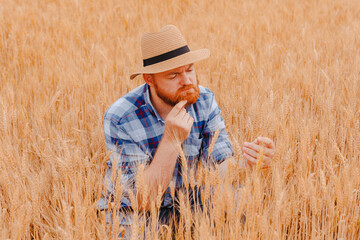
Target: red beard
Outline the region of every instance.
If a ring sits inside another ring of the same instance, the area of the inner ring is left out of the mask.
[[[197,81],[197,85],[188,85],[184,86],[177,90],[177,91],[174,96],[169,94],[164,90],[160,88],[159,87],[155,82],[154,84],[155,90],[158,96],[166,103],[172,106],[174,106],[179,102],[183,100],[187,100],[186,106],[188,106],[195,103],[199,97],[199,93],[198,80]],[[185,90],[190,90],[188,89],[193,89],[193,91],[187,91]]]

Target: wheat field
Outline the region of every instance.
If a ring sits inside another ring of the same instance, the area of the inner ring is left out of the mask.
[[[213,196],[207,191],[209,214],[202,212],[191,213],[187,199],[180,201],[182,219],[174,238],[181,239],[360,239],[360,1],[356,0],[260,0],[168,1],[82,0],[0,0],[0,239],[116,239],[122,229],[115,224],[111,229],[107,226],[104,214],[97,212],[96,202],[101,196],[106,165],[109,155],[106,151],[102,123],[104,112],[118,98],[143,83],[142,77],[130,82],[129,75],[142,64],[140,42],[143,32],[156,31],[166,24],[176,24],[185,36],[191,49],[209,48],[211,52],[210,58],[195,65],[200,83],[213,91],[220,106],[238,160],[243,161],[241,149],[243,141],[251,141],[258,136],[266,136],[274,140],[277,149],[272,167],[258,172],[233,166],[224,183],[220,181],[216,170],[203,170],[198,178],[208,190],[211,185],[215,192]],[[171,232],[165,227],[147,226],[140,220],[132,226],[133,238],[171,239]],[[233,188],[233,184],[242,184],[241,199],[237,202],[238,191]],[[246,212],[246,223],[241,222],[242,212]],[[153,211],[155,217],[158,204],[152,203]]]

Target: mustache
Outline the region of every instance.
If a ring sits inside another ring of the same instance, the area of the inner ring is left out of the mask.
[[[178,91],[179,92],[186,90],[188,90],[192,88],[195,90],[197,90],[197,87],[194,85],[187,85],[185,86],[180,88]]]

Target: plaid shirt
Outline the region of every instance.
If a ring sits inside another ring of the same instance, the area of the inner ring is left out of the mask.
[[[130,207],[130,201],[127,193],[129,190],[136,191],[135,178],[138,167],[142,164],[146,165],[150,164],[163,135],[165,122],[155,109],[150,100],[150,93],[148,84],[143,84],[119,99],[106,111],[104,118],[104,130],[107,149],[112,152],[110,156],[110,161],[107,162],[108,170],[105,177],[107,185],[108,194],[114,194],[115,187],[111,181],[111,176],[112,168],[116,167],[116,169],[121,171],[120,178],[115,181],[125,186],[121,202],[121,207]],[[203,86],[199,86],[200,90],[199,98],[196,103],[186,107],[187,112],[194,118],[194,122],[188,138],[183,142],[182,147],[190,170],[191,166],[197,166],[199,159],[202,164],[220,163],[227,158],[233,156],[234,153],[230,142],[225,131],[224,119],[220,116],[221,111],[212,92]],[[171,182],[178,188],[182,187],[183,183],[181,171],[181,165],[178,158],[172,178]],[[220,129],[220,133],[211,154],[210,159],[208,156],[209,146],[216,130]],[[170,187],[168,187],[165,193],[162,205],[164,207],[172,205],[172,200],[170,192]]]

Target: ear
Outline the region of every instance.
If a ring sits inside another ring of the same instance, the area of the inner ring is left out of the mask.
[[[151,87],[153,87],[154,83],[154,79],[152,75],[150,74],[142,74],[144,81]]]

